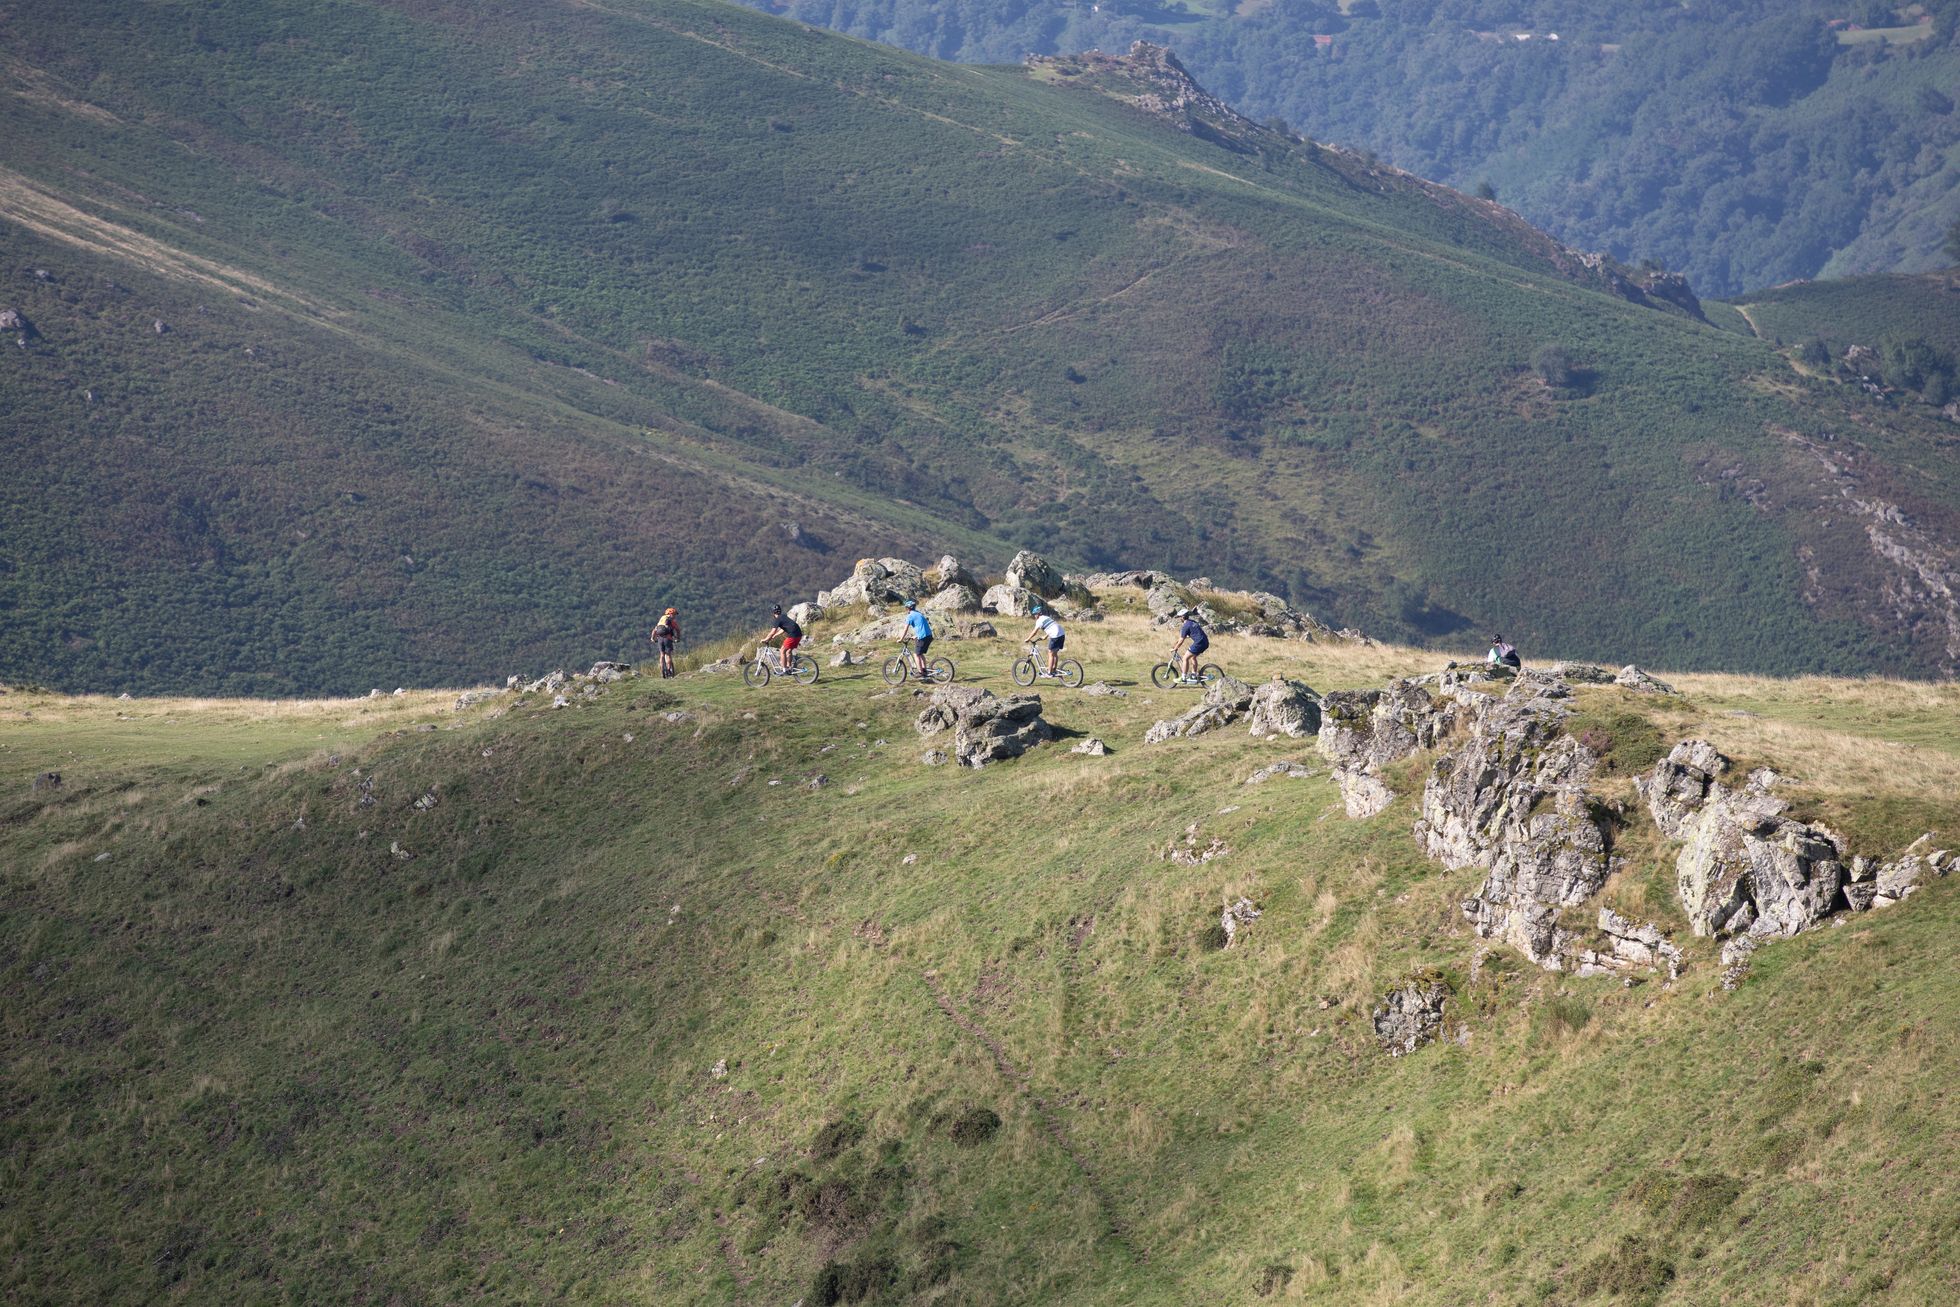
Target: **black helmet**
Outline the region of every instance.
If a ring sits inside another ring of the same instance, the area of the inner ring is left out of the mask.
[[[781,615],[784,610],[780,604],[777,604],[772,607],[772,615]]]

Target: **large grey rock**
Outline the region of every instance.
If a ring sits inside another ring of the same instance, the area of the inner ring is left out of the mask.
[[[920,598],[930,592],[922,570],[906,560],[896,558],[860,559],[855,565],[851,576],[834,589],[822,592],[817,597],[817,603],[826,609],[902,602]]]
[[[1225,947],[1229,948],[1236,941],[1243,930],[1262,915],[1261,910],[1247,898],[1240,897],[1222,911],[1220,923],[1225,939]]]
[[[1549,670],[1551,674],[1571,682],[1583,684],[1610,684],[1614,682],[1614,673],[1603,667],[1591,664],[1571,662],[1561,662],[1553,665]]]
[[[1435,699],[1425,688],[1397,679],[1382,690],[1340,691],[1323,696],[1316,748],[1331,763],[1330,770],[1341,791],[1348,817],[1369,818],[1384,810],[1393,800],[1393,793],[1379,777],[1383,768],[1424,748],[1432,747],[1453,727],[1458,711],[1455,701]]]
[[[1198,704],[1175,718],[1159,721],[1149,728],[1145,736],[1145,744],[1160,743],[1171,739],[1195,736],[1228,725],[1243,715],[1253,702],[1253,687],[1227,675],[1208,686]]]
[[[799,624],[807,627],[823,620],[826,614],[824,607],[818,603],[804,602],[790,606],[787,611],[787,615]]]
[[[934,589],[926,580],[922,569],[906,560],[895,558],[882,558],[876,561],[885,569],[885,575],[874,589],[871,598],[873,602],[901,603],[922,598]]]
[[[1613,679],[1620,686],[1640,692],[1672,695],[1676,693],[1672,686],[1654,677],[1637,666],[1629,664],[1621,669]]]
[[[1011,561],[1003,577],[1006,585],[1031,592],[1045,599],[1056,598],[1066,593],[1067,585],[1062,572],[1036,553],[1024,550],[1017,553]]]
[[[866,605],[873,602],[873,592],[880,589],[888,571],[878,559],[861,559],[856,563],[850,576],[836,587],[819,593],[816,603],[827,609]]]
[[[972,613],[981,609],[981,595],[965,583],[955,583],[938,591],[920,603],[921,610],[928,613],[951,614]]]
[[[1609,872],[1607,821],[1585,788],[1598,758],[1563,729],[1567,708],[1555,697],[1528,694],[1499,700],[1470,694],[1463,705],[1470,727],[1463,745],[1439,756],[1426,783],[1414,834],[1424,853],[1451,868],[1478,867],[1486,878],[1461,907],[1478,935],[1511,944],[1538,965],[1559,969],[1569,940],[1558,924],[1560,910],[1594,896]]]
[[[1003,584],[990,587],[982,597],[980,603],[981,610],[1004,616],[1028,617],[1039,598],[1031,590],[1016,586]]]
[[[1079,577],[1067,578],[1090,590],[1106,590],[1126,588],[1150,589],[1159,585],[1174,584],[1173,578],[1169,574],[1155,570],[1144,569],[1113,572],[1093,573]]]
[[[1195,606],[1195,597],[1189,590],[1166,578],[1150,587],[1145,598],[1146,605],[1154,616],[1161,619],[1168,618],[1180,608]]]
[[[1418,976],[1385,993],[1372,1015],[1373,1028],[1383,1049],[1392,1056],[1400,1057],[1435,1039],[1442,1026],[1444,1012],[1449,996],[1449,988],[1440,978]]]
[[[1787,805],[1770,791],[1776,779],[1772,773],[1754,772],[1737,788],[1725,787],[1717,778],[1728,769],[1728,762],[1707,741],[1683,741],[1636,784],[1662,834],[1684,846],[1676,861],[1677,891],[1695,935],[1720,936],[1748,931],[1758,935],[1792,935],[1815,924],[1839,906],[1848,871],[1836,836],[1825,827],[1796,822],[1784,816]]]
[[[1277,677],[1272,681],[1259,685],[1252,693],[1248,715],[1250,733],[1257,736],[1282,735],[1298,738],[1316,736],[1320,728],[1321,714],[1318,695],[1304,683]]]
[[[935,688],[916,723],[922,737],[949,731],[953,733],[953,754],[961,765],[977,768],[991,762],[1017,757],[1036,744],[1052,738],[1052,730],[1041,716],[1042,701],[1037,695],[1012,695],[1002,699],[981,687],[954,684]]]
[[[1596,922],[1601,936],[1601,947],[1579,951],[1577,974],[1584,976],[1599,974],[1626,974],[1637,970],[1654,971],[1665,970],[1670,981],[1679,977],[1684,954],[1652,923],[1636,924],[1607,907],[1601,906]]]
[[[1879,865],[1872,881],[1869,906],[1878,907],[1892,906],[1910,896],[1934,877],[1948,875],[1960,862],[1947,850],[1933,848],[1933,835],[1929,832],[1911,845],[1899,858]]]
[[[980,587],[977,578],[968,572],[957,558],[949,554],[943,556],[932,566],[924,570],[924,580],[931,591],[936,592],[955,586],[964,586],[972,589],[977,593]]]

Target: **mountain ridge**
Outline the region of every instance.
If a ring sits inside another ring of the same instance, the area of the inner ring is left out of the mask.
[[[1933,422],[1807,381],[1767,345],[1592,293],[1599,273],[1554,267],[1555,246],[1497,208],[1262,128],[1249,155],[1172,132],[1117,101],[1047,85],[1024,69],[948,67],[685,0],[539,10],[288,1],[269,7],[122,6],[93,33],[17,11],[25,73],[6,97],[10,214],[51,221],[22,185],[59,200],[67,252],[8,217],[20,253],[2,295],[40,329],[8,357],[7,418],[26,459],[4,519],[0,661],[15,675],[73,687],[300,691],[493,676],[576,649],[636,650],[647,612],[680,598],[711,630],[738,630],[765,598],[814,587],[842,556],[878,556],[953,541],[983,568],[1031,545],[1087,570],[1131,560],[1281,593],[1344,624],[1406,637],[1495,623],[1532,641],[1701,665],[1936,671],[1949,654],[1883,597],[1896,569],[1805,489],[1810,472],[1770,427],[1860,443],[1866,496],[1894,502],[1950,563],[1954,497]],[[323,337],[212,287],[139,270],[165,259],[137,240],[258,279],[330,311]],[[117,31],[156,36],[137,62]],[[341,66],[369,79],[349,97]]]

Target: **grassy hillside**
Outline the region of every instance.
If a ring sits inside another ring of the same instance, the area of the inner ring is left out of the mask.
[[[1246,0],[1032,4],[1024,0],[748,0],[756,7],[949,59],[1009,63],[1032,51],[1124,50],[1134,38],[1171,43],[1207,84],[1254,118],[1278,117],[1317,138],[1377,152],[1395,164],[1467,191],[1492,184],[1504,201],[1571,244],[1685,270],[1704,293],[1732,294],[1801,277],[1940,268],[1944,230],[1960,213],[1960,121],[1951,94],[1960,81],[1960,7],[1947,0],[1897,6],[1886,0],[1742,0],[1703,6],[1668,0]]]
[[[1934,586],[1960,541],[1960,485],[1931,425],[1801,381],[1768,346],[1602,293],[1603,278],[1504,210],[1272,131],[1141,112],[1137,84],[931,63],[702,0],[448,6],[385,0],[194,4],[116,2],[82,25],[58,5],[11,4],[0,103],[0,213],[10,253],[0,293],[35,329],[4,354],[0,407],[17,473],[0,490],[0,668],[60,688],[298,693],[482,678],[635,646],[650,611],[678,597],[706,632],[739,629],[767,599],[809,593],[861,554],[952,544],[983,567],[1030,543],[1079,566],[1152,564],[1285,591],[1333,620],[1413,638],[1496,624],[1528,642],[1691,666],[1922,671],[1960,666],[1960,616]],[[1906,555],[1878,550],[1803,442],[1856,451],[1861,500],[1897,507],[1918,533]],[[1554,387],[1532,365],[1559,357]]]
[[[1692,940],[1680,983],[1568,979],[1474,947],[1456,906],[1477,873],[1446,873],[1414,854],[1409,794],[1376,820],[1349,823],[1327,775],[1242,786],[1255,766],[1313,750],[1230,732],[1144,747],[1144,727],[1186,703],[1141,676],[1162,636],[1121,615],[1074,631],[1070,649],[1128,697],[1043,696],[1057,726],[1108,741],[1105,759],[1069,754],[1070,738],[975,774],[921,765],[912,698],[857,670],[753,692],[726,675],[628,681],[564,711],[537,697],[451,712],[447,694],[311,704],[0,696],[0,984],[5,1000],[4,1292],[20,1302],[582,1299],[646,1303],[899,1302],[1927,1303],[1953,1296],[1955,1144],[1949,1070],[1960,1005],[1948,960],[1960,897],[1942,881],[1902,906],[1764,948],[1740,990],[1724,993],[1709,942]],[[1960,700],[1950,686],[1689,675],[1679,701],[1586,689],[1582,706],[1629,741],[1698,735],[1790,774],[1803,802],[1879,852],[1960,821]],[[1219,661],[1255,681],[1280,669],[1331,690],[1435,665],[1434,654],[1222,638]],[[1376,1048],[1367,1014],[1385,985],[1432,967],[1457,987],[1466,1035],[1395,1061]],[[1608,893],[1627,911],[1666,912],[1659,863],[1638,855]],[[1265,911],[1229,951],[1206,942],[1221,905],[1245,893]],[[964,673],[1005,690],[1005,642],[955,642]],[[1231,852],[1195,866],[1164,858],[1192,826]]]
[[[1960,273],[1946,272],[1911,276],[1878,276],[1798,283],[1739,298],[1736,302],[1763,336],[1793,345],[1817,337],[1843,348],[1857,343],[1875,349],[1890,337],[1912,337],[1925,340],[1947,354],[1960,356]]]

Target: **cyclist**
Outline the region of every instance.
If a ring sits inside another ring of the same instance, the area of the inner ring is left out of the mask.
[[[912,656],[918,676],[923,680],[929,679],[926,657],[934,635],[929,619],[919,610],[916,600],[907,600],[905,606],[907,613],[905,620],[905,628],[913,644]]]
[[[1058,675],[1059,655],[1065,644],[1065,633],[1062,623],[1044,608],[1041,603],[1036,602],[1031,610],[1035,620],[1034,628],[1025,639],[1031,644],[1038,638],[1045,638],[1047,646],[1047,668],[1044,675],[1051,678]]]
[[[778,662],[779,670],[787,676],[793,666],[792,655],[803,639],[804,632],[799,623],[785,614],[779,603],[771,609],[772,628],[761,638],[764,644],[780,635],[781,639]]]
[[[668,607],[652,629],[651,638],[658,652],[659,658],[660,674],[664,679],[675,676],[673,657],[675,645],[681,637],[681,624],[675,607]]]
[[[1186,682],[1198,680],[1197,659],[1209,648],[1209,637],[1193,608],[1178,609],[1178,617],[1182,619],[1177,640],[1170,655],[1174,663],[1179,661],[1179,648],[1183,649],[1180,675]]]

